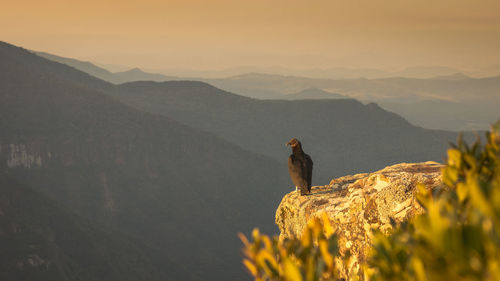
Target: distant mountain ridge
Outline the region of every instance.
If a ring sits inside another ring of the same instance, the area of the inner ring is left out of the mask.
[[[206,82],[222,89],[255,98],[267,98],[271,99],[280,98],[311,88],[317,88],[362,100],[396,102],[400,101],[409,102],[433,99],[460,101],[466,101],[474,98],[500,100],[500,76],[481,78],[472,78],[452,68],[444,67],[423,67],[408,67],[401,73],[408,73],[424,71],[430,73],[427,77],[409,78],[402,74],[399,78],[396,74],[384,78],[368,79],[359,77],[348,79],[323,79],[274,74],[256,73],[247,73],[224,78],[209,79],[199,78],[189,78],[189,80],[197,80]],[[134,68],[127,71],[112,73],[89,62],[84,62],[41,52],[36,52],[40,56],[69,65],[104,80],[117,84],[136,81],[163,81],[180,80],[179,77],[166,76],[162,74],[144,72],[138,68]],[[473,96],[474,91],[478,92]]]
[[[390,75],[385,77],[380,77],[378,78],[399,77],[409,78],[424,79],[428,79],[441,76],[447,76],[452,75],[456,73],[461,72],[459,69],[449,67],[439,66],[416,66],[412,67],[408,67],[402,70],[390,73]]]
[[[170,76],[166,76],[162,74],[156,73],[151,73],[145,72],[138,68],[133,68],[127,71],[117,72],[114,73],[109,71],[90,62],[86,62],[70,58],[63,57],[43,52],[33,52],[37,55],[47,59],[65,64],[87,73],[95,77],[115,84],[119,84],[132,81],[160,81],[179,80],[179,78]]]
[[[456,101],[464,101],[476,99],[488,99],[499,100],[500,76],[484,78],[473,78],[462,75],[435,77],[431,79],[421,79],[398,77],[375,79],[360,78],[356,79],[319,79],[303,77],[255,73],[249,73],[226,78],[214,79],[204,79],[204,81],[225,90],[256,98],[267,98],[259,93],[265,92],[269,94],[269,98],[291,94],[310,88],[317,88],[338,93],[362,100],[382,100],[391,101],[402,100],[409,101],[433,98],[443,100],[452,99]],[[477,94],[473,95],[475,90]]]
[[[289,99],[290,95],[312,87],[339,94],[365,102],[375,102],[383,107],[404,117],[416,125],[432,129],[442,129],[458,131],[469,130],[486,130],[489,125],[500,117],[498,109],[500,105],[500,77],[478,78],[473,78],[460,74],[437,77],[430,79],[392,78],[376,79],[346,79],[342,80],[322,79],[277,75],[269,75],[252,73],[223,79],[205,79],[204,81],[224,90],[260,99]],[[451,110],[443,110],[436,106],[428,107],[428,103],[442,104]]]
[[[340,67],[318,68],[299,70],[292,70],[287,68],[281,67],[262,68],[256,67],[237,67],[230,69],[215,71],[192,71],[176,69],[170,69],[164,71],[184,74],[176,74],[176,81],[178,76],[187,77],[231,77],[237,73],[265,73],[278,75],[288,73],[289,76],[303,77],[307,77],[319,79],[353,79],[362,78],[373,79],[393,77],[420,78],[433,78],[437,76],[448,76],[462,71],[454,68],[438,66],[417,66],[415,67],[410,67],[397,71],[388,71],[372,68],[356,68]],[[113,76],[108,76],[111,72],[92,63],[59,56],[43,52],[34,52],[45,58],[70,65],[80,70],[102,76],[95,76],[104,80],[112,82]],[[119,83],[137,81],[136,77],[131,77],[136,80],[123,81]],[[169,80],[172,76],[160,74]],[[498,72],[495,67],[490,68]],[[153,76],[159,74],[149,73]],[[109,73],[104,74],[102,70]],[[160,81],[155,79],[150,79],[154,81]]]
[[[131,81],[158,81],[156,82],[175,80],[179,80],[179,78],[166,76],[162,74],[145,72],[140,69],[136,67],[127,71],[113,73],[113,77],[110,81],[116,84],[119,84]]]
[[[334,99],[345,98],[343,99],[349,98],[349,97],[342,95],[325,91],[321,89],[315,88],[308,88],[294,94],[288,94],[283,96],[283,99],[291,100],[304,99]]]
[[[109,94],[125,103],[147,112],[164,115],[193,127],[214,133],[251,151],[272,157],[278,161],[284,161],[290,152],[282,145],[293,136],[301,140],[305,151],[312,157],[315,164],[313,175],[313,185],[329,181],[333,176],[371,170],[392,163],[408,161],[441,160],[448,142],[457,138],[455,133],[427,130],[413,126],[399,116],[384,110],[375,104],[364,105],[354,99],[306,100],[258,100],[231,94],[204,83],[193,81],[172,81],[159,83],[143,81],[121,84],[119,90]]]
[[[442,80],[456,80],[469,79],[472,77],[465,75],[465,74],[461,72],[459,72],[449,75],[444,75],[433,77],[433,79]]]
[[[46,59],[62,63],[89,74],[100,79],[111,82],[113,78],[113,73],[88,61],[81,61],[76,59],[58,56],[56,55],[44,52],[31,51],[35,54]]]

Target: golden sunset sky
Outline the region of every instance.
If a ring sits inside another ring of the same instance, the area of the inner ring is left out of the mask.
[[[4,0],[0,10],[0,40],[34,50],[96,62],[153,68],[219,69],[242,66],[277,66],[294,68],[359,67],[392,68],[420,65],[439,65],[466,68],[473,68],[500,64],[500,0],[492,0],[287,0],[209,0],[89,0],[85,1],[59,0],[22,0],[8,1]]]

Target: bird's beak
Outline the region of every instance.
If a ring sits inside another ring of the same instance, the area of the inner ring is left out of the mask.
[[[291,145],[290,144],[290,142],[288,142],[284,145],[287,146]]]

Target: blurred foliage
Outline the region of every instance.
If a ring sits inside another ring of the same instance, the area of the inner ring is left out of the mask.
[[[418,186],[417,200],[427,210],[424,214],[394,228],[392,235],[387,236],[378,231],[374,231],[372,252],[366,270],[372,280],[500,280],[500,136],[498,132],[500,122],[486,135],[486,144],[482,145],[479,138],[471,147],[459,138],[458,143],[449,149],[447,163],[443,171],[444,188],[430,191],[423,185]]]
[[[254,229],[252,233],[253,242],[249,242],[245,235],[240,233],[240,238],[244,244],[244,252],[245,258],[243,262],[256,281],[273,280],[301,281],[304,280],[310,281],[317,280],[338,280],[340,275],[338,263],[347,262],[347,258],[344,260],[336,259],[339,255],[339,249],[337,241],[337,237],[326,213],[323,213],[322,218],[314,218],[309,221],[300,238],[287,239],[280,241],[278,237],[269,238],[269,236],[260,234],[258,229]]]
[[[418,185],[416,198],[427,212],[399,225],[393,224],[393,231],[388,236],[377,229],[372,232],[372,248],[367,262],[361,266],[363,271],[360,275],[366,280],[500,280],[500,122],[497,122],[486,135],[486,142],[483,146],[479,138],[471,147],[460,138],[448,151],[447,163],[443,170],[443,188],[429,190],[423,185]],[[272,240],[254,229],[252,243],[243,235],[239,235],[244,244],[245,265],[256,280],[337,280],[342,276],[339,262],[347,262],[339,258],[339,249],[336,237],[327,217],[324,213],[322,219],[313,219],[305,229],[302,237],[280,241],[275,236]]]

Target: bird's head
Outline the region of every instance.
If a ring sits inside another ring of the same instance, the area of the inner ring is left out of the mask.
[[[300,140],[299,142],[296,138],[292,138],[292,139],[284,145],[288,146],[292,146],[290,147],[294,148],[298,146],[300,146]]]

